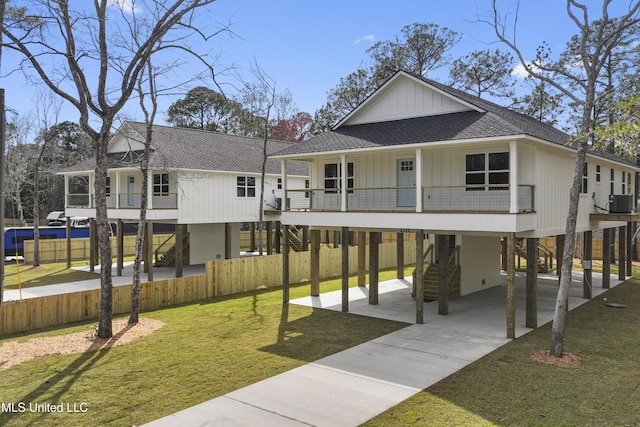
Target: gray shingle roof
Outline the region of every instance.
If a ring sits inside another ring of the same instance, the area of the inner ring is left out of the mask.
[[[426,78],[402,71],[398,71],[419,79],[441,91],[476,107],[481,111],[476,110],[382,122],[351,125],[344,125],[287,148],[276,154],[281,156],[361,149],[443,141],[449,141],[519,135],[527,135],[560,145],[566,145],[569,140],[569,135],[551,126],[533,118]],[[598,152],[593,154],[632,165],[632,163],[606,152]]]
[[[263,149],[263,140],[259,138],[246,137],[196,129],[154,125],[153,129],[152,144],[154,149],[149,160],[150,167],[158,169],[183,169],[254,173],[261,173]],[[109,153],[110,168],[137,167],[140,153]],[[288,174],[303,176],[308,175],[308,166],[305,162],[291,161],[288,165]],[[269,140],[267,144],[267,154],[272,154],[293,145],[294,143]],[[64,172],[93,170],[95,166],[95,160],[90,160],[73,166]],[[266,172],[270,174],[279,174],[281,170],[280,161],[275,159],[267,159]],[[137,122],[125,122],[122,127],[129,126],[142,136],[145,135],[145,124]]]

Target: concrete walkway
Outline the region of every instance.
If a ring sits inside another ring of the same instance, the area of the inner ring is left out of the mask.
[[[90,290],[100,289],[100,278],[50,285],[24,288],[21,292],[17,289],[5,290],[3,299],[5,302],[14,300],[19,302],[20,298],[24,299]],[[112,269],[112,283],[114,287],[120,286],[124,286],[132,284],[133,272],[133,262],[125,263],[121,276],[116,276],[116,270],[115,263]],[[154,280],[163,280],[175,277],[175,267],[154,267],[153,272]],[[204,265],[183,266],[183,277],[204,274]],[[147,274],[141,274],[141,281],[144,282],[148,281]],[[89,271],[89,266],[84,267],[77,267],[78,270]],[[100,266],[95,266],[95,272],[100,274]]]
[[[425,324],[415,324],[357,346],[146,424],[150,427],[191,426],[356,426],[372,418],[507,343],[506,334],[506,289],[504,283],[490,289],[450,300],[448,316],[437,315],[437,302],[424,303]],[[410,297],[411,283],[405,280],[393,280],[379,284],[379,306],[368,305],[368,288],[350,288],[349,295],[350,313],[414,323],[415,319],[415,301]],[[556,275],[539,275],[538,324],[544,324],[553,318],[558,281]],[[342,294],[338,291],[292,301],[291,303],[340,311]],[[531,330],[524,327],[524,274],[517,274],[517,337]],[[582,298],[582,275],[578,273],[573,275],[569,304],[571,310],[587,301]],[[595,297],[604,291],[601,287],[601,275],[594,273],[593,293]],[[620,284],[612,275],[611,286]]]

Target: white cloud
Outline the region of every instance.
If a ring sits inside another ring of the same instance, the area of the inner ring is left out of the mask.
[[[518,63],[518,65],[512,70],[511,75],[512,75],[519,78],[524,79],[529,76],[529,75],[524,66],[522,63]],[[540,71],[541,70],[530,62],[526,64],[533,69],[532,70],[536,72]]]
[[[353,42],[354,45],[356,45],[360,43],[361,42],[373,42],[375,38],[375,34],[370,34],[360,37]]]
[[[137,11],[138,11],[138,8],[129,0],[109,0],[108,3],[108,7],[113,7],[123,12],[132,14]]]

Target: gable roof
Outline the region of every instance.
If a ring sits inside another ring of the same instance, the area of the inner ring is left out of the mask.
[[[548,124],[494,103],[426,78],[403,71],[399,71],[360,105],[370,103],[381,90],[396,79],[405,78],[417,80],[438,92],[462,102],[472,108],[465,111],[359,124],[349,125],[349,119],[360,106],[340,121],[333,130],[321,134],[276,153],[275,157],[280,157],[319,153],[357,150],[435,142],[518,136],[529,136],[562,146],[566,146],[570,138],[568,134]],[[606,152],[590,152],[602,157],[632,165],[632,163]]]
[[[260,174],[263,160],[263,142],[261,138],[246,137],[196,129],[154,125],[152,136],[152,150],[149,161],[149,166],[154,169],[178,169],[252,173]],[[108,154],[110,168],[123,168],[138,167],[141,151],[129,151]],[[143,123],[126,121],[119,130],[117,134],[139,141],[143,141],[147,126]],[[291,161],[288,165],[288,175],[308,176],[308,165],[304,162]],[[280,141],[268,140],[267,145],[267,155],[289,148],[293,143]],[[89,171],[95,169],[95,160],[91,159],[68,168],[63,172]],[[277,159],[268,158],[266,166],[266,174],[281,174],[281,164]]]

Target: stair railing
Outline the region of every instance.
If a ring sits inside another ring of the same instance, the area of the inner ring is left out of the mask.
[[[448,261],[448,265],[451,266],[453,265],[453,268],[448,276],[446,280],[447,286],[449,285],[456,273],[460,268],[460,245],[457,245],[451,253]]]
[[[175,233],[171,235],[168,238],[162,242],[154,252],[154,260],[156,263],[159,259],[159,254],[162,248],[172,239],[176,236]]]

